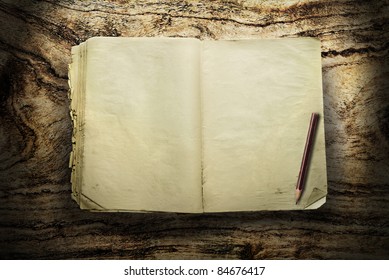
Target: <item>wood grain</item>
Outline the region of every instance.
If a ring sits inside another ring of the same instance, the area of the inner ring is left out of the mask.
[[[0,0],[0,257],[4,259],[74,259],[78,258],[133,259],[389,259],[389,6],[387,1],[255,1],[222,0],[206,1],[53,1],[22,1]],[[307,36],[319,37],[322,41],[323,75],[328,176],[329,182],[328,202],[320,210],[301,212],[265,212],[189,215],[185,214],[167,214],[91,213],[80,210],[70,197],[70,171],[67,166],[71,145],[71,123],[69,112],[67,73],[71,47],[93,36],[155,36],[194,37],[203,39],[264,38]]]

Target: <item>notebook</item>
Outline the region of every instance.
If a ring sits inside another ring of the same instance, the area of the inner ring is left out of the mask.
[[[320,40],[312,38],[261,39],[206,41],[189,38],[126,38],[94,37],[72,48],[72,61],[69,66],[70,112],[73,122],[73,148],[70,158],[72,196],[82,209],[97,211],[166,212],[194,213],[244,211],[316,209],[326,202],[327,187]],[[318,113],[319,118],[303,194],[299,203],[295,202],[295,190],[312,111]]]

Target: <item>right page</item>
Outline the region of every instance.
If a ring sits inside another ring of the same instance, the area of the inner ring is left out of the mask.
[[[321,68],[320,41],[312,38],[288,38],[278,39],[223,41],[208,41],[203,43],[202,56],[202,85],[203,159],[203,189],[204,211],[211,212],[269,210],[284,210],[316,208],[324,203],[327,189]],[[304,149],[310,119],[312,111],[320,114],[303,194],[299,204],[295,204],[295,189]]]

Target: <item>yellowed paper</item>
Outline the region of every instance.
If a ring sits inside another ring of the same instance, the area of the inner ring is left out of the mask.
[[[83,209],[102,211],[130,211],[205,212],[309,209],[320,207],[325,201],[327,190],[321,79],[320,42],[309,38],[271,40],[201,41],[194,39],[154,38],[92,38],[72,50],[73,60],[69,70],[71,93],[71,115],[74,123],[72,156],[70,162],[72,169],[72,195]],[[299,204],[295,205],[294,194],[310,118],[312,111],[320,115],[305,191]]]
[[[322,91],[320,45],[318,40],[307,38],[291,39],[224,41],[204,42],[202,56],[202,87],[203,131],[204,209],[208,212],[271,210],[288,210],[305,208],[326,195],[327,189]],[[305,190],[300,203],[296,206],[294,194],[310,119],[312,112],[320,113],[320,117]],[[310,196],[315,191],[319,197]]]
[[[195,40],[112,38],[95,38],[87,41],[87,52],[85,76],[85,101],[83,127],[84,134],[81,177],[82,183],[78,190],[81,194],[80,199],[85,207],[97,210],[197,212],[202,212],[201,161],[200,101],[198,97],[199,87],[199,41]]]

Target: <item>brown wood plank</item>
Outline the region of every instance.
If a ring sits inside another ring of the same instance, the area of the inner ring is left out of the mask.
[[[389,6],[387,1],[259,1],[177,1],[72,1],[10,1],[0,0],[0,258],[43,259],[75,258],[180,259],[389,259]],[[194,37],[203,39],[270,38],[297,36],[312,36],[320,38],[322,42],[324,100],[329,188],[328,202],[319,210],[302,212],[272,212],[205,214],[165,214],[91,213],[79,210],[78,205],[70,199],[70,171],[67,167],[71,144],[71,123],[68,111],[69,102],[67,98],[67,68],[70,61],[70,47],[94,36],[155,36]]]

